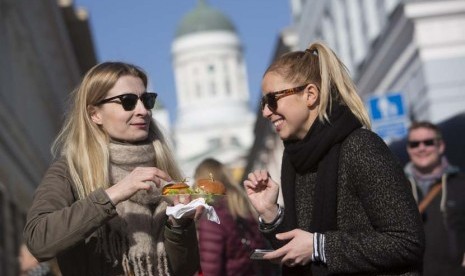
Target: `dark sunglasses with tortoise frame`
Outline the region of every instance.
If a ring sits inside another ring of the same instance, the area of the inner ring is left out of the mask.
[[[278,100],[287,96],[303,91],[308,85],[309,84],[305,84],[305,85],[300,86],[283,90],[275,92],[271,92],[264,95],[262,97],[260,104],[261,110],[263,111],[266,105],[267,105],[270,110],[270,111],[275,112],[277,109]]]

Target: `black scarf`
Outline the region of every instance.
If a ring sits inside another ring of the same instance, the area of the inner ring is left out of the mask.
[[[283,156],[281,180],[285,210],[284,224],[291,230],[297,228],[297,221],[295,209],[295,179],[296,173],[303,174],[311,172],[317,172],[315,192],[314,194],[313,213],[312,220],[310,224],[310,232],[324,233],[330,230],[336,230],[337,226],[336,213],[337,197],[338,162],[341,143],[355,130],[363,126],[347,106],[333,106],[332,112],[328,115],[330,123],[322,123],[317,118],[302,141],[284,141],[285,148]],[[298,270],[300,268],[292,268],[287,271],[292,273],[288,275],[296,275],[294,269]]]

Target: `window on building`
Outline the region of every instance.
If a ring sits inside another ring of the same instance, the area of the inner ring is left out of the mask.
[[[216,91],[216,85],[215,81],[212,80],[210,83],[210,93],[213,97],[214,96],[217,94]]]
[[[325,10],[325,11],[322,22],[322,28],[317,31],[322,33],[321,34],[322,38],[323,36],[323,40],[327,42],[329,46],[335,48],[336,43],[336,39],[334,29],[334,21],[331,15],[328,10]]]
[[[225,81],[225,90],[227,95],[231,95],[231,84],[229,80],[229,79],[228,77]]]
[[[196,83],[195,86],[195,94],[197,98],[200,98],[202,96],[201,89],[201,85],[198,83]]]
[[[220,146],[221,144],[220,138],[212,138],[208,140],[209,147],[212,148],[216,148]]]
[[[240,146],[240,142],[238,138],[234,136],[230,137],[230,144],[234,146]]]
[[[239,66],[243,65],[242,64],[242,59],[240,55],[237,55],[236,57],[236,61]]]
[[[388,13],[386,9],[385,2],[385,0],[377,0],[376,6],[377,4],[377,10],[379,17],[378,17],[380,24],[381,28],[383,28],[387,23]]]

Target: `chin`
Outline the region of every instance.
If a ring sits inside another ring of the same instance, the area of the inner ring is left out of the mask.
[[[286,141],[286,140],[290,140],[290,137],[287,135],[283,135],[279,133],[278,134],[281,140]]]
[[[289,141],[302,140],[299,138],[295,135],[284,133],[278,133],[279,137],[280,135],[281,140],[285,141]]]
[[[137,143],[142,142],[148,139],[148,135],[133,135],[133,136],[125,138],[116,139],[116,140],[125,141],[129,143]]]

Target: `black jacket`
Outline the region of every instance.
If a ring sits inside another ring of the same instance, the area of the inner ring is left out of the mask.
[[[465,174],[461,173],[458,168],[450,166],[445,172],[442,178],[438,180],[442,186],[442,190],[438,193],[425,210],[423,214],[423,220],[426,239],[426,248],[424,258],[424,276],[441,275],[465,275],[465,269],[461,267],[465,252]],[[411,171],[411,164],[409,163],[406,167],[405,171],[412,184],[412,188],[415,189],[418,196],[419,203],[424,197],[416,183]]]
[[[424,247],[424,236],[421,219],[402,168],[384,142],[372,132],[364,129],[359,129],[350,134],[342,144],[339,159],[337,199],[337,230],[325,232],[325,252],[327,263],[327,273],[334,275],[421,275],[421,263]],[[285,216],[297,211],[297,222],[301,228],[301,222],[311,220],[314,199],[313,192],[315,185],[315,171],[304,175],[297,175],[295,183],[282,184],[283,194],[291,193],[291,197],[297,202],[302,202],[301,206],[296,202],[295,210],[285,209]],[[282,246],[279,241],[275,239],[274,234],[292,230],[295,226],[287,225],[285,220],[275,231],[267,235],[275,248]],[[310,275],[305,267],[284,268],[283,275]],[[295,186],[306,187],[309,192],[304,194],[294,189]],[[309,231],[306,227],[302,229]]]

